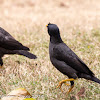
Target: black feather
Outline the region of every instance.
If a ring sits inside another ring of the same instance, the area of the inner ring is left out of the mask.
[[[24,46],[16,40],[6,31],[0,27],[0,47],[11,50],[29,50],[29,48],[25,46]]]
[[[93,76],[91,80],[100,84],[100,80],[98,78],[94,77]]]
[[[25,56],[31,59],[36,59],[37,58],[36,55],[33,54],[27,51],[23,50],[19,50],[15,52],[17,52],[17,54]]]
[[[47,29],[48,29],[48,33],[50,36],[50,40],[49,49],[50,59],[53,65],[61,72],[66,75],[70,78],[75,78],[73,79],[79,78],[83,78],[94,81],[98,83],[100,83],[100,80],[95,77],[94,74],[82,60],[67,46],[62,40],[60,36],[60,32],[58,26],[54,24],[49,23]]]
[[[28,52],[30,49],[28,47],[24,46],[19,42],[12,37],[9,33],[2,28],[0,26],[0,65],[3,65],[2,57],[6,54],[17,54],[25,56],[31,59],[36,59],[37,57],[33,54]]]

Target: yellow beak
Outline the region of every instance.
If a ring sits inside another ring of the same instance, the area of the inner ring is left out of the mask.
[[[45,26],[48,27],[48,25]]]

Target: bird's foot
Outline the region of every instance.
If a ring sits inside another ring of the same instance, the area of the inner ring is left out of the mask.
[[[0,69],[4,67],[2,66],[0,66]]]
[[[67,95],[71,92],[74,86],[73,84],[70,89],[69,87],[69,89],[67,93]]]
[[[64,83],[65,85],[70,86],[70,84]]]
[[[62,88],[61,87],[63,83],[59,82],[59,86],[58,84],[57,88],[61,88],[59,89],[63,92]],[[64,82],[65,85],[69,86],[71,85]]]
[[[59,89],[63,92],[62,88],[61,87],[63,83],[61,82],[59,82],[59,85],[55,88],[61,88]]]
[[[68,81],[74,81],[76,79],[71,78],[69,79],[68,79],[60,81],[58,86],[56,87],[61,89],[60,90],[63,92],[63,89],[62,91],[61,87],[63,83],[68,86],[70,86],[70,85],[65,82]],[[71,91],[74,86],[73,87],[71,86],[71,88],[69,90],[67,94]]]

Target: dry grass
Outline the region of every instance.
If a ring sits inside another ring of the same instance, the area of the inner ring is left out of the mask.
[[[96,83],[84,80],[85,79],[80,79],[75,82],[75,86],[73,90],[67,98],[66,94],[61,92],[60,89],[56,89],[56,87],[61,80],[67,78],[67,77],[62,74],[57,70],[54,68],[50,62],[48,53],[49,37],[47,33],[47,30],[45,26],[49,21],[58,25],[61,31],[61,35],[64,41],[72,50],[76,52],[76,53],[89,67],[96,75],[100,80],[100,0],[85,0],[87,1],[81,0],[36,0],[0,0],[0,26],[4,28],[18,40],[30,48],[32,53],[36,54],[39,58],[36,60],[31,60],[22,56],[15,55],[9,56],[5,56],[4,59],[4,68],[0,72],[1,73],[0,78],[0,95],[4,95],[8,93],[12,90],[16,88],[22,87],[27,89],[33,96],[35,98],[37,98],[37,100],[73,100],[69,98],[73,97],[71,96],[76,96],[79,91],[81,87],[85,87],[85,92],[84,96],[80,97],[80,100],[100,100],[100,85]],[[63,86],[63,89],[65,89],[65,93],[67,91],[66,86]]]

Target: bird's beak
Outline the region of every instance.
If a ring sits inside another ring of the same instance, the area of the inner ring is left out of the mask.
[[[45,26],[48,27],[48,25]]]

